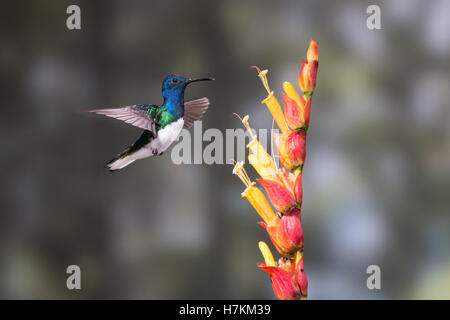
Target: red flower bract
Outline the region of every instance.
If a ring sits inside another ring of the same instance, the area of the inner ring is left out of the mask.
[[[277,149],[279,154],[279,159],[281,163],[286,169],[291,170],[295,169],[303,164],[306,154],[305,144],[306,142],[306,132],[303,130],[298,130],[286,135],[282,135],[275,133],[273,134],[273,138]]]
[[[285,94],[281,93],[283,99],[284,105],[284,113],[286,121],[288,125],[291,129],[297,129],[301,128],[304,124],[302,121],[300,113],[300,109],[296,102],[291,98]]]
[[[299,262],[297,263],[296,270],[296,280],[302,295],[306,296],[307,295],[308,283],[306,275],[304,270],[303,263],[303,257],[301,257]]]
[[[294,168],[303,165],[305,159],[306,153],[306,132],[302,130],[298,130],[289,134],[286,140],[286,148],[289,153],[290,160]]]
[[[282,212],[286,211],[296,204],[294,200],[288,190],[281,184],[271,180],[257,179],[258,182],[263,186],[267,193],[271,202],[277,211]]]
[[[278,299],[283,300],[290,300],[297,299],[301,294],[300,290],[297,284],[293,281],[293,277],[286,271],[282,269],[277,267],[267,266],[262,263],[258,263],[258,267],[266,271],[269,275],[271,279],[273,289],[275,294]]]

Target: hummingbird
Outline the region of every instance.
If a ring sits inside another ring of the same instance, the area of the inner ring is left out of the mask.
[[[209,99],[205,97],[184,102],[184,95],[186,87],[192,82],[214,80],[213,78],[187,78],[176,74],[172,74],[165,77],[162,84],[163,105],[145,104],[138,104],[115,108],[90,110],[90,112],[114,118],[125,122],[131,125],[144,129],[139,138],[132,144],[105,165],[111,172],[122,169],[137,160],[157,155],[162,155],[165,150],[175,141],[183,128],[188,128],[205,113],[210,104]]]

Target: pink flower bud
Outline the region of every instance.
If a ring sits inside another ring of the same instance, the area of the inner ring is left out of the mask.
[[[306,132],[302,130],[297,130],[288,135],[285,141],[286,146],[285,147],[288,153],[290,159],[290,163],[291,163],[293,167],[288,169],[292,170],[297,167],[303,165],[306,154],[305,143],[306,145]]]
[[[310,94],[311,95],[315,88],[316,82],[316,78],[318,66],[318,61],[314,60],[308,62],[303,59],[302,60],[302,65],[300,70],[298,79],[300,88],[305,94],[309,98]]]
[[[304,161],[306,154],[305,146],[306,142],[306,132],[302,130],[299,130],[292,132],[288,135],[281,135],[274,133],[273,135],[274,141],[278,151],[280,161],[285,168],[289,170],[292,170],[302,165]]]
[[[293,253],[299,249],[303,248],[304,241],[304,237],[301,222],[301,213],[300,209],[294,207],[282,216],[277,236],[277,243],[279,247],[283,248],[285,252]]]
[[[286,211],[296,204],[295,200],[294,200],[289,192],[284,186],[277,182],[270,180],[260,179],[256,180],[263,186],[266,191],[271,202],[277,211],[282,212]]]
[[[279,253],[286,257],[288,257],[298,250],[303,248],[304,238],[301,222],[301,213],[300,209],[293,207],[286,213],[275,223],[267,225],[263,222],[259,222],[259,225],[263,227],[268,233],[272,242]]]

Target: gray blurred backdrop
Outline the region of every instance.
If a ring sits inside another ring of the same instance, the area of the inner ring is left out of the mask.
[[[320,63],[317,88],[313,100],[304,177],[303,225],[305,236],[305,263],[311,299],[450,298],[450,142],[449,107],[450,1],[393,0],[389,1],[162,1],[10,1],[2,5],[0,22],[1,132],[0,233],[0,298],[4,298],[209,299],[274,299],[268,276],[255,265],[262,260],[256,243],[260,240],[269,241],[253,208],[240,195],[244,185],[232,174],[230,165],[173,165],[168,150],[163,156],[139,161],[116,174],[109,174],[102,166],[138,136],[141,131],[118,121],[86,114],[82,110],[139,103],[161,103],[160,82],[165,75],[174,72],[189,76],[214,76],[217,81],[189,86],[186,98],[209,97],[213,104],[203,119],[203,128],[241,128],[231,113],[249,114],[254,128],[270,128],[273,120],[260,101],[266,94],[250,64],[270,68],[269,81],[279,100],[282,80],[297,84],[297,75],[311,36],[319,42]],[[66,290],[66,268],[75,263],[82,269],[82,291]],[[66,27],[66,7],[71,3],[80,5],[82,30],[70,32]],[[369,31],[366,26],[366,8],[370,3],[381,6],[382,30]],[[381,266],[381,290],[366,289],[366,267],[373,264]],[[249,175],[254,179],[257,174],[248,166]]]

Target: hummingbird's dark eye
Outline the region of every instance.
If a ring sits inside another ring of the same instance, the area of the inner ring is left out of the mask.
[[[172,78],[172,83],[176,84],[177,82],[178,84],[178,79],[176,78]]]

